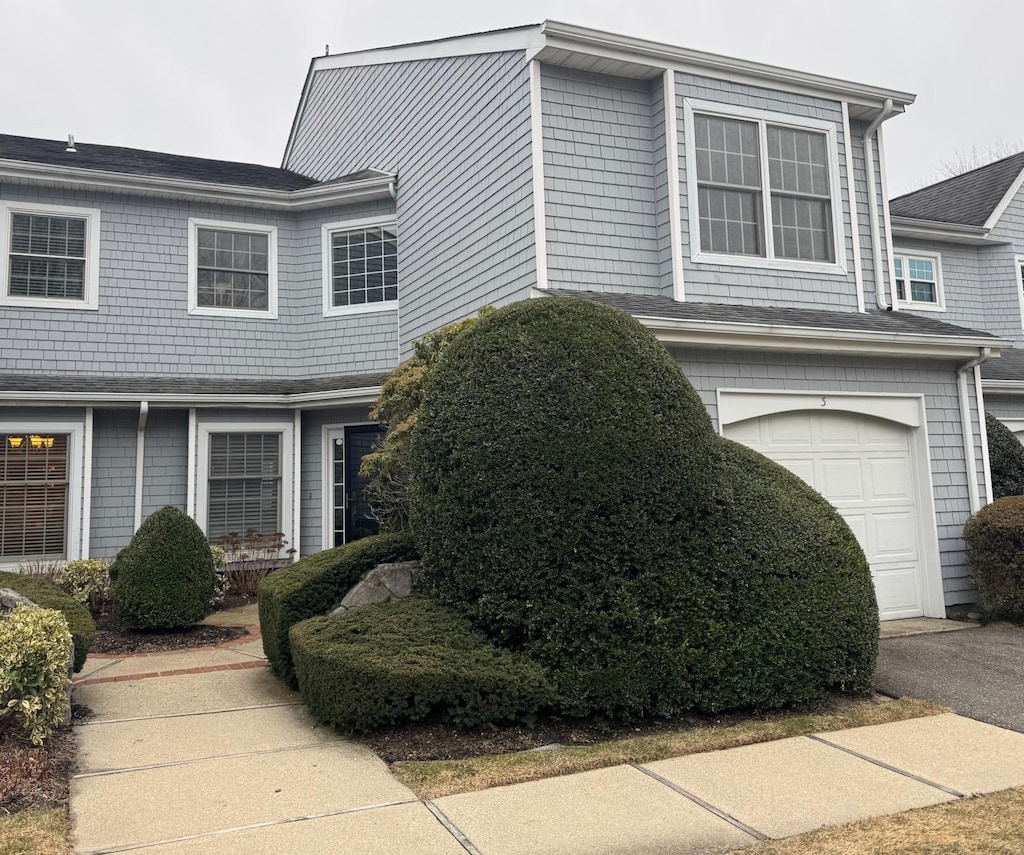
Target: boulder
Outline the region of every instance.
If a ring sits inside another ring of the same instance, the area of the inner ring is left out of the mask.
[[[354,608],[369,604],[393,602],[411,597],[416,582],[422,572],[422,568],[419,561],[406,562],[382,563],[373,568],[346,595],[339,606],[330,613],[331,617],[339,616]]]

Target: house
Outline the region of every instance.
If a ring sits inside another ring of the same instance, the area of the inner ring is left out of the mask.
[[[489,306],[560,293],[607,303],[632,313],[664,341],[701,395],[719,431],[772,457],[809,481],[836,505],[866,547],[883,617],[944,616],[947,607],[972,600],[960,531],[968,515],[990,498],[979,366],[998,356],[1007,338],[932,314],[905,311],[896,291],[881,125],[914,102],[909,94],[547,21],[539,25],[319,58],[311,62],[280,170],[99,146],[0,137],[0,203],[3,219],[0,307],[5,342],[0,362],[0,433],[7,461],[1,563],[42,554],[111,556],[145,515],[166,502],[184,507],[212,537],[228,529],[279,527],[303,555],[370,530],[356,464],[375,437],[368,413],[382,378],[425,332]]]

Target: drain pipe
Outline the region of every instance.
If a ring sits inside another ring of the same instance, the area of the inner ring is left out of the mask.
[[[134,531],[138,530],[142,522],[143,498],[143,469],[145,449],[145,432],[149,409],[148,401],[140,401],[139,416],[137,435],[136,458],[135,508],[134,513]]]
[[[968,489],[971,513],[976,513],[981,507],[980,495],[978,486],[977,467],[967,382],[967,373],[989,359],[992,355],[991,347],[980,348],[979,355],[959,365],[956,370],[956,377],[964,446],[964,453],[968,478]],[[981,403],[979,399],[979,421],[984,431],[984,415],[981,411]]]
[[[863,137],[866,172],[867,171],[869,227],[874,269],[875,291],[875,299],[879,309],[892,311],[895,307],[886,299],[881,252],[881,240],[876,192],[874,147],[872,137],[883,122],[892,117],[896,112],[891,98],[886,98],[883,106],[879,114],[866,130]]]

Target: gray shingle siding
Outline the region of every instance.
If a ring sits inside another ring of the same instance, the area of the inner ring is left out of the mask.
[[[151,410],[147,419],[144,443],[143,519],[165,505],[171,505],[185,511],[187,503],[188,410]]]
[[[138,413],[130,410],[94,410],[93,462],[90,557],[112,559],[118,551],[126,546],[134,533],[135,474]]]
[[[305,111],[297,129],[286,167],[322,180],[368,166],[398,172],[398,207],[401,341],[403,352],[416,337],[449,322],[469,315],[485,304],[501,305],[523,297],[536,281],[535,239],[533,226],[529,64],[521,51],[318,71],[310,83]]]

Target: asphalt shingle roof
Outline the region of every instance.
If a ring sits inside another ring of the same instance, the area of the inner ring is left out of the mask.
[[[317,378],[195,378],[139,376],[53,376],[0,374],[0,392],[64,392],[136,395],[142,398],[148,395],[179,395],[184,398],[193,395],[287,395],[378,387],[388,375],[381,373],[375,374],[345,375]]]
[[[998,359],[987,361],[981,365],[982,378],[986,380],[1001,380],[1024,381],[1024,349],[1014,348],[1005,348]]]
[[[548,289],[543,293],[587,299],[617,308],[635,316],[725,323],[780,326],[955,337],[996,338],[990,334],[899,311],[842,312],[783,307],[771,307],[695,302],[679,302],[667,297],[557,289]]]
[[[1024,168],[1024,151],[1011,156],[891,200],[890,213],[895,216],[938,222],[977,226],[983,226]]]

